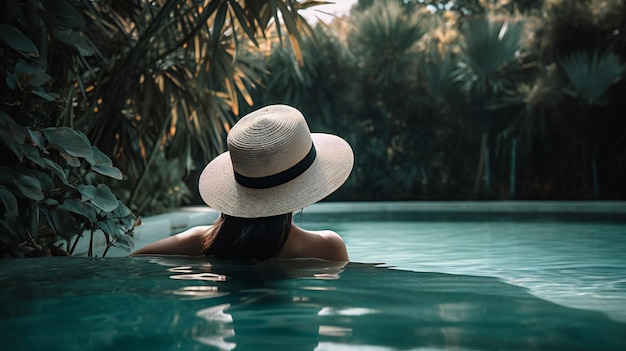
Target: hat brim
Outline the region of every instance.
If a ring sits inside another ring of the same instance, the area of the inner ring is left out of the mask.
[[[354,161],[354,156],[350,145],[343,139],[335,135],[320,133],[310,133],[317,152],[317,157],[313,163],[306,171],[296,178],[288,182],[274,187],[263,189],[252,189],[241,186],[235,180],[234,174],[229,152],[225,152],[214,159],[204,168],[199,180],[199,191],[202,198],[207,205],[219,212],[236,217],[247,218],[265,217],[289,213],[308,206],[323,199],[339,188],[347,179],[351,172]]]

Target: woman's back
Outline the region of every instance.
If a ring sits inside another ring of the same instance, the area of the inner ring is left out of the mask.
[[[347,250],[343,240],[337,233],[330,231],[306,231],[292,223],[291,229],[284,244],[276,257],[280,259],[303,258],[312,258],[333,261],[349,261]],[[212,229],[212,226],[197,226],[181,233],[158,241],[148,245],[134,252],[132,255],[182,255],[197,256],[204,255],[203,243],[206,233]]]

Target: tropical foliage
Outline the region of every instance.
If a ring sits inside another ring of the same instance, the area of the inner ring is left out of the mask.
[[[569,94],[581,98],[590,105],[599,105],[608,103],[605,99],[606,92],[617,82],[621,79],[622,75],[626,70],[626,65],[622,64],[617,56],[611,52],[604,54],[577,51],[563,58],[561,65],[572,87],[567,87],[565,91]]]
[[[3,109],[0,113],[0,127],[2,163],[0,167],[0,201],[3,215],[0,221],[0,256],[36,256],[56,254],[72,254],[84,231],[89,231],[89,256],[95,255],[93,248],[94,234],[99,233],[105,236],[106,246],[102,255],[112,246],[128,248],[133,244],[131,236],[135,221],[131,212],[111,191],[106,184],[90,185],[88,181],[95,174],[122,180],[122,174],[119,169],[113,166],[110,158],[93,145],[83,133],[67,127],[50,127],[33,129],[20,125],[16,121],[30,121],[35,125],[45,123],[45,111],[54,111],[60,95],[47,89],[50,77],[36,60],[40,55],[34,44],[20,31],[12,26],[0,25],[0,33],[6,44],[4,48],[4,67],[6,74],[6,91]],[[56,246],[59,239],[65,241],[66,247]]]
[[[224,135],[242,108],[253,103],[250,91],[259,84],[265,67],[256,54],[270,37],[277,37],[301,61],[300,40],[313,32],[297,13],[299,9],[317,5],[318,1],[269,0],[261,1],[208,0],[204,1],[174,0],[143,1],[9,0],[0,5],[4,11],[0,32],[2,71],[2,123],[7,129],[1,146],[13,152],[2,161],[2,252],[13,254],[24,248],[23,242],[44,252],[55,245],[53,237],[41,246],[39,234],[49,231],[68,240],[67,251],[72,251],[76,241],[69,243],[71,237],[82,235],[82,230],[103,230],[110,245],[130,244],[131,211],[144,215],[161,212],[178,206],[190,193],[184,178],[224,148]],[[59,134],[69,138],[73,144],[58,144]],[[109,224],[115,219],[122,223],[116,227]]]
[[[270,75],[265,76],[261,104],[280,101],[291,103],[301,108],[313,123],[312,128],[341,134],[350,140],[356,152],[356,167],[350,182],[333,198],[344,200],[487,199],[608,199],[625,198],[626,154],[626,123],[621,95],[625,94],[624,69],[626,43],[623,39],[625,11],[624,1],[585,0],[531,1],[376,1],[360,0],[349,16],[316,28],[318,46],[305,40],[301,45],[318,48],[303,51],[304,68],[297,66],[289,56],[267,55]],[[284,92],[296,92],[299,98],[284,97]]]

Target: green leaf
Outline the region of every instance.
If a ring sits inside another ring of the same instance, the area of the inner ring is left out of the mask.
[[[24,196],[28,198],[37,201],[43,200],[44,196],[40,182],[36,178],[26,175],[19,175],[14,182],[17,187]]]
[[[98,173],[118,180],[122,180],[123,176],[121,172],[118,168],[113,166],[110,158],[96,147],[97,146],[92,146],[93,156],[84,158],[92,165],[93,170]]]
[[[20,144],[24,144],[26,140],[26,136],[29,135],[28,130],[27,128],[22,126],[15,123],[10,123],[8,124],[8,128],[10,135],[10,137],[15,143]]]
[[[82,185],[78,187],[78,191],[82,194],[82,201],[89,201],[95,206],[105,212],[110,212],[116,209],[118,205],[118,200],[107,185],[103,184],[100,184],[96,187],[89,185]]]
[[[47,206],[48,207],[52,207],[57,206],[61,203],[59,201],[53,198],[48,197],[43,200],[42,201],[43,205]]]
[[[13,223],[17,220],[18,216],[18,206],[17,201],[13,193],[8,190],[4,187],[0,187],[0,200],[4,206],[6,211],[5,214],[4,219],[6,219],[8,223]]]
[[[111,221],[107,220],[103,221],[99,221],[97,225],[105,233],[109,235],[113,238],[116,239],[123,235],[125,231],[116,224]]]
[[[59,93],[49,92],[39,89],[37,89],[30,92],[35,95],[36,95],[49,102],[57,100],[59,97]]]
[[[24,156],[24,144],[28,133],[28,129],[15,123],[6,113],[2,112],[1,115],[3,117],[0,121],[0,133],[1,139],[9,149],[11,149],[21,162]]]
[[[97,197],[91,200],[93,204],[101,209],[106,212],[110,212],[116,209],[118,205],[118,200],[107,185],[103,184],[99,184],[97,187]]]
[[[248,25],[248,21],[246,18],[245,12],[241,6],[237,1],[231,1],[230,4],[231,8],[235,14],[239,23],[239,25],[244,31],[249,39],[257,46],[259,45],[254,33],[254,30]]]
[[[117,180],[122,180],[123,176],[120,170],[116,167],[100,165],[94,165],[92,168],[93,170],[102,175],[104,175],[113,178]]]
[[[22,86],[26,85],[34,87],[38,87],[50,81],[51,78],[42,67],[30,64],[20,59],[16,64],[14,74],[19,82],[21,82]]]
[[[406,69],[414,64],[410,62],[414,56],[412,49],[417,42],[428,32],[431,17],[418,12],[413,14],[409,13],[399,1],[377,1],[365,11],[353,16],[353,26],[348,39],[351,49],[358,57],[363,70],[374,79],[374,84],[386,87],[398,81],[407,75]]]
[[[68,154],[65,152],[60,152],[60,154],[66,161],[69,167],[79,167],[81,164],[80,160],[78,158]]]
[[[12,90],[13,90],[17,89],[18,85],[17,80],[12,72],[6,72],[7,75],[5,81],[8,87]]]
[[[124,204],[120,201],[118,205],[118,209],[116,211],[119,217],[121,218],[132,217],[132,211]]]
[[[135,219],[130,209],[119,200],[118,208],[111,214],[113,214],[112,218],[118,218],[121,223],[127,230],[131,230],[134,226]]]
[[[91,146],[92,154],[92,156],[85,157],[85,159],[91,166],[98,164],[108,166],[112,166],[112,162],[110,158],[96,147],[97,146]]]
[[[89,157],[93,156],[90,143],[86,142],[77,131],[67,127],[59,127],[57,128],[52,127],[41,130],[50,143],[49,147],[59,150],[75,157]]]
[[[41,187],[43,191],[48,192],[53,191],[56,187],[56,186],[50,175],[43,171],[37,170],[34,173],[35,177],[40,181]]]
[[[39,149],[35,146],[27,143],[23,145],[23,148],[24,156],[30,160],[34,163],[43,168],[45,167],[45,163],[41,157]]]
[[[20,52],[22,55],[30,57],[39,57],[39,53],[34,43],[19,30],[14,27],[7,24],[0,24],[0,37],[2,41],[6,42],[8,46]]]
[[[40,216],[39,205],[38,203],[32,203],[30,207],[29,205],[26,210],[21,212],[23,215],[29,223],[28,222],[29,227],[28,229],[30,233],[35,233],[39,234],[38,232],[40,220]],[[37,234],[37,239],[42,240],[43,236]]]
[[[78,134],[79,138],[80,136],[86,144],[90,145],[90,148],[92,148],[92,153],[93,151],[93,146],[91,145],[91,141],[89,139],[82,131],[78,130],[73,130]],[[90,156],[86,156],[84,157],[88,157]]]
[[[580,51],[576,51],[560,61],[561,65],[570,82],[571,88],[566,88],[565,92],[574,96],[579,96],[585,100],[589,105],[601,105],[605,104],[603,97],[613,84],[621,79],[622,73],[626,71],[626,65],[621,63],[618,56],[612,52],[604,53],[595,52],[592,54]]]
[[[64,0],[48,0],[51,6],[50,7],[54,12],[54,17],[56,21],[59,25],[71,28],[84,29],[86,28],[84,19],[82,15],[68,2]]]
[[[85,218],[94,224],[97,220],[95,209],[93,207],[85,203],[77,201],[73,199],[66,199],[59,207],[64,209],[68,211],[79,215]]]
[[[76,188],[81,194],[81,201],[89,201],[97,196],[97,189],[95,186],[91,185],[80,185]]]
[[[35,131],[30,130],[28,130],[30,138],[36,146],[43,150],[44,148],[44,140],[39,132]]]
[[[71,238],[80,233],[81,227],[76,221],[69,211],[66,210],[59,207],[53,210],[42,209],[43,214],[50,226],[56,234],[68,242]]]
[[[46,165],[45,169],[47,169],[58,176],[63,182],[65,185],[67,182],[67,175],[65,174],[65,170],[59,164],[48,158],[44,158],[43,161]]]
[[[220,5],[213,22],[213,35],[216,37],[213,41],[213,53],[217,52],[221,41],[219,38],[221,36],[224,25],[225,24],[228,7],[228,3],[225,2]]]
[[[55,38],[75,48],[81,56],[91,56],[94,54],[94,50],[80,33],[72,30],[59,30],[55,32]]]
[[[287,28],[288,33],[299,38],[299,35],[296,22],[296,18],[293,14],[282,1],[277,1],[277,5],[280,10],[284,22]]]
[[[115,242],[113,246],[128,250],[132,249],[134,246],[133,237],[130,235],[126,234],[122,234],[115,238]]]
[[[474,19],[464,23],[465,28],[461,47],[459,69],[454,73],[454,80],[459,83],[464,91],[477,93],[479,95],[484,95],[502,91],[511,74],[517,66],[517,54],[521,47],[521,41],[524,31],[524,21],[505,21],[486,19]]]
[[[43,159],[47,169],[51,171],[59,177],[63,182],[63,183],[67,183],[68,182],[67,177],[63,168],[57,163],[50,159],[46,158]]]

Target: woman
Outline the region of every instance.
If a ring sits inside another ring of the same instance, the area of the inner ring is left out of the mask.
[[[335,135],[310,132],[303,115],[295,108],[283,105],[272,105],[253,112],[240,119],[233,127],[227,137],[228,151],[218,156],[207,165],[200,176],[199,190],[204,202],[222,214],[212,226],[200,226],[158,241],[136,251],[131,255],[150,254],[177,255],[204,255],[222,258],[250,259],[293,258],[314,258],[332,261],[349,261],[348,254],[342,238],[332,231],[307,231],[292,223],[292,213],[324,198],[339,188],[349,176],[354,160],[352,150],[346,141]]]

